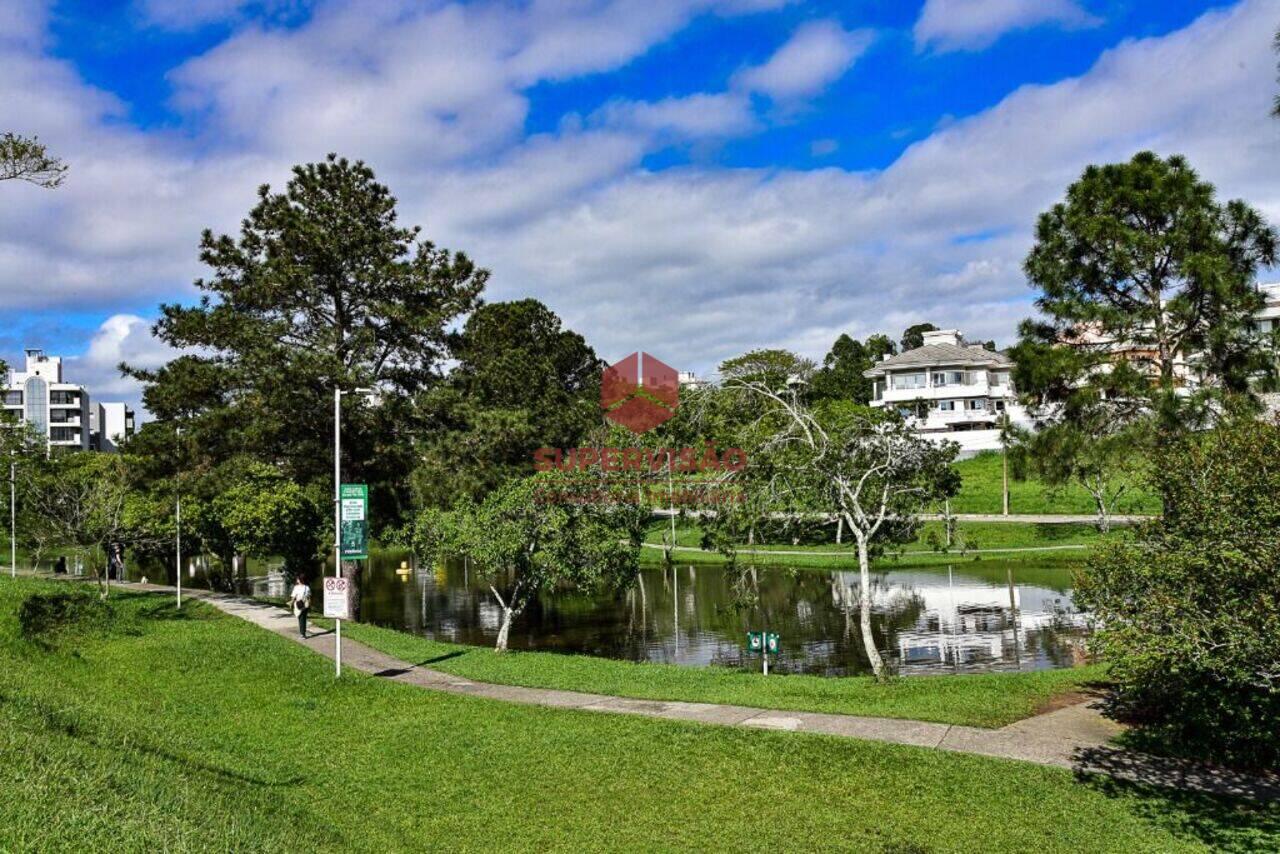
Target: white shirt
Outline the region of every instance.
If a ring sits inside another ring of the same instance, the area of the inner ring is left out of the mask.
[[[290,598],[291,606],[296,613],[297,609],[297,602],[302,601],[308,608],[311,595],[311,591],[309,587],[301,582],[296,582],[290,593]]]

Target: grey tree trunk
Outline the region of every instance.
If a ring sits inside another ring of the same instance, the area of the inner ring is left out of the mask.
[[[868,548],[866,539],[860,536],[857,541],[860,573],[860,620],[861,632],[865,650],[872,667],[875,678],[882,682],[886,677],[885,666],[876,646],[872,631],[871,616],[871,591]]]
[[[505,652],[508,648],[508,640],[510,627],[513,615],[513,609],[509,607],[503,607],[503,615],[495,646],[495,652]]]

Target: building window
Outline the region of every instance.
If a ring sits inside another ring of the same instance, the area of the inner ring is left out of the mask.
[[[966,408],[972,411],[984,411],[986,408],[986,401],[983,399],[968,400]]]
[[[23,395],[21,391],[17,390],[5,391],[3,394],[3,404],[7,406],[21,406],[23,403]]]
[[[933,372],[932,377],[932,382],[934,386],[950,386],[971,385],[974,381],[973,375],[965,371],[959,370],[957,371],[941,371]]]
[[[1006,403],[1002,400],[997,400],[994,402],[995,410],[998,412],[1004,412],[1006,408]]]
[[[39,377],[30,377],[25,383],[26,419],[38,434],[47,434],[48,426],[48,412],[46,403],[47,387],[46,381]]]
[[[61,390],[52,390],[49,394],[49,401],[51,405],[79,405],[80,401],[78,392]]]
[[[944,411],[955,411],[955,400],[940,400],[938,403],[938,409]]]
[[[926,387],[925,373],[915,373],[913,374],[905,374],[893,375],[891,378],[892,386],[895,390],[906,389],[918,389]]]
[[[76,441],[80,441],[80,432],[78,428],[72,427],[52,427],[50,431],[50,439],[55,442]]]
[[[989,376],[989,381],[991,385],[997,387],[1007,385],[1007,374],[1003,372],[992,372]]]

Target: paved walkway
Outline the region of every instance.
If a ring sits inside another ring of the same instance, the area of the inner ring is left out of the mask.
[[[502,701],[603,713],[627,714],[698,723],[831,735],[1030,762],[1151,785],[1268,800],[1280,800],[1280,775],[1253,775],[1123,750],[1110,744],[1121,728],[1100,714],[1094,701],[1085,701],[995,729],[886,718],[779,710],[721,704],[644,700],[588,693],[501,685],[473,681],[398,659],[353,640],[342,640],[342,666],[378,677],[427,689]],[[203,600],[224,612],[292,640],[329,659],[335,657],[336,637],[333,631],[319,631],[304,639],[298,635],[296,620],[286,609],[247,598],[193,589],[183,595]],[[124,589],[174,593],[172,586],[123,584]]]
[[[1121,727],[1100,715],[1092,701],[1082,702],[994,730],[929,722],[835,714],[772,710],[733,705],[645,700],[579,692],[500,685],[473,681],[398,659],[346,638],[342,641],[343,665],[378,677],[427,689],[494,700],[603,713],[628,714],[700,723],[831,735],[1024,761],[1073,770],[1079,773],[1099,773],[1134,782],[1269,800],[1280,800],[1280,775],[1260,777],[1127,751],[1109,745]],[[298,636],[296,620],[284,609],[245,598],[200,592],[196,595],[225,612],[286,637],[332,660],[336,651],[333,631],[320,632],[303,639]]]

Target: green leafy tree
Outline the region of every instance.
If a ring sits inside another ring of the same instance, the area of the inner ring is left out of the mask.
[[[454,348],[457,363],[445,382],[422,395],[419,449],[422,459],[415,473],[415,488],[423,505],[448,506],[465,495],[477,501],[506,480],[533,474],[532,452],[538,447],[575,447],[600,421],[600,381],[603,364],[580,334],[564,329],[559,318],[537,299],[523,300],[483,305],[470,316]]]
[[[143,402],[158,420],[182,420],[202,458],[194,461],[209,469],[238,453],[281,464],[284,475],[306,487],[328,482],[332,475],[333,389],[375,388],[383,392],[376,406],[352,394],[343,401],[344,476],[371,484],[376,517],[394,523],[407,497],[403,474],[412,467],[411,431],[415,414],[409,398],[434,384],[457,336],[450,329],[459,317],[474,309],[489,274],[461,253],[451,253],[419,238],[419,230],[398,225],[395,199],[366,165],[330,155],[324,162],[297,166],[283,193],[263,186],[237,237],[203,233],[200,256],[212,273],[195,284],[204,293],[198,305],[164,304],[154,333],[169,345],[190,352],[156,371],[125,369],[144,383]],[[170,430],[141,442],[163,454]]]
[[[896,354],[896,347],[888,337],[883,335],[872,335],[864,342],[860,342],[844,333],[834,343],[830,351],[824,359],[822,367],[813,374],[811,399],[850,400],[856,403],[867,404],[873,397],[874,383],[863,374],[886,355]]]
[[[24,479],[23,502],[26,506],[27,530],[38,536],[51,547],[69,550],[83,557],[97,579],[104,599],[109,594],[109,577],[105,571],[108,552],[113,545],[136,546],[140,535],[127,524],[125,509],[129,493],[124,462],[118,455],[87,452],[57,453],[42,465],[29,468]]]
[[[608,502],[592,503],[563,502],[552,499],[568,480],[560,473],[546,473],[505,483],[478,504],[463,501],[453,511],[428,510],[415,525],[414,546],[419,558],[430,561],[453,556],[467,556],[475,572],[485,579],[503,615],[494,650],[506,651],[512,621],[540,591],[568,589],[625,588],[634,581],[643,529],[634,508]]]
[[[1167,430],[1205,413],[1207,403],[1225,393],[1243,393],[1257,373],[1272,370],[1271,361],[1252,329],[1251,317],[1264,302],[1253,281],[1258,268],[1276,263],[1277,234],[1257,211],[1241,200],[1218,202],[1215,192],[1180,155],[1165,159],[1143,151],[1126,163],[1089,167],[1067,191],[1066,199],[1038,217],[1035,244],[1023,265],[1029,281],[1041,292],[1036,304],[1048,322],[1024,324],[1017,380],[1019,390],[1034,397],[1070,394],[1086,384],[1109,386],[1112,398],[1156,415]],[[1032,365],[1027,357],[1055,348],[1072,348],[1076,355],[1053,356],[1052,367],[1068,370],[1066,375],[1045,376],[1046,367]]]
[[[1280,490],[1280,424],[1245,415],[1233,417],[1214,431],[1181,437],[1164,448],[1152,475],[1161,493],[1171,498],[1163,516],[1138,531],[1137,536],[1105,543],[1091,558],[1076,591],[1077,601],[1093,613],[1098,629],[1092,641],[1109,665],[1108,677],[1116,686],[1116,713],[1138,726],[1139,739],[1193,756],[1270,767],[1280,760],[1280,604]]]
[[[301,574],[312,572],[319,560],[326,519],[320,505],[302,487],[286,478],[277,469],[256,462],[250,466],[241,480],[221,494],[212,504],[220,524],[238,551],[260,558],[280,556],[284,559],[284,573],[291,580]]]
[[[54,189],[61,185],[65,178],[67,167],[60,159],[49,154],[47,148],[35,137],[25,137],[9,132],[0,134],[0,180],[20,180],[48,189]]]
[[[760,401],[762,413],[742,434],[742,447],[747,450],[751,464],[734,475],[746,495],[741,505],[726,507],[712,522],[712,529],[728,527],[731,534],[739,536],[744,527],[764,524],[778,517],[838,519],[855,541],[860,571],[860,626],[865,652],[877,680],[889,675],[871,631],[871,557],[886,545],[910,541],[918,531],[922,512],[957,493],[960,479],[951,465],[957,450],[955,443],[934,443],[917,435],[896,413],[840,402],[826,402],[810,407],[796,388],[779,390],[760,380],[745,378],[725,381],[727,391]],[[720,537],[722,550],[729,538]]]
[[[932,323],[926,322],[913,325],[904,330],[901,340],[901,347],[904,352],[908,350],[915,349],[923,346],[923,333],[928,332],[936,331],[940,328]]]

